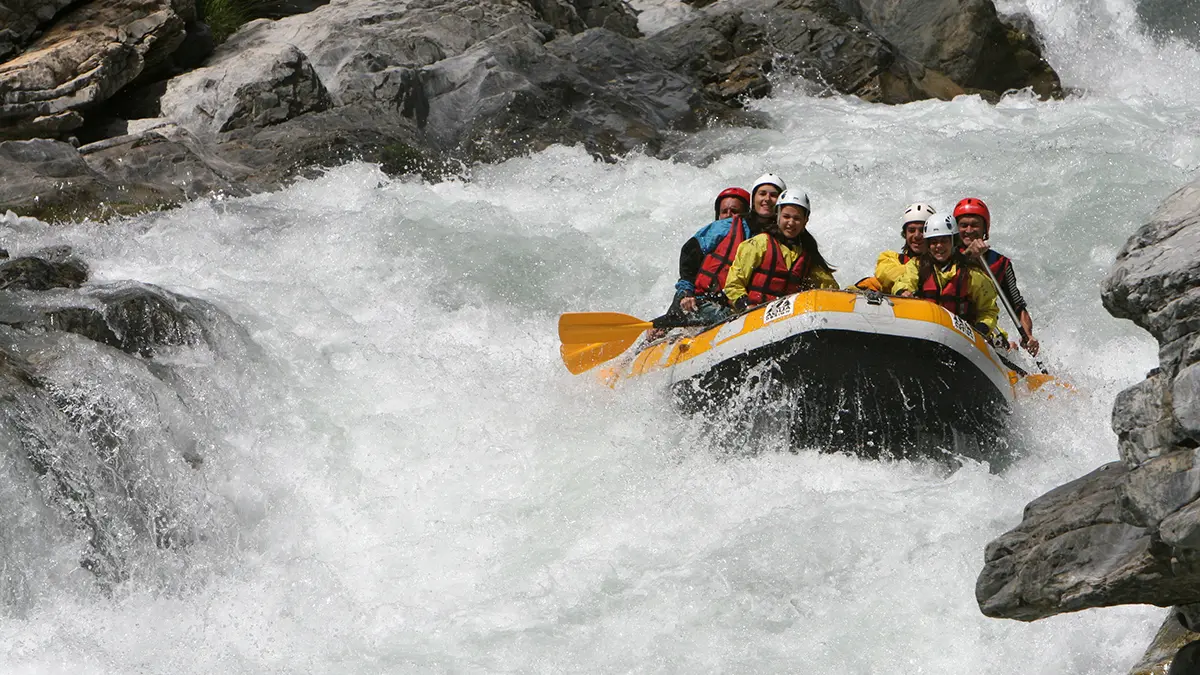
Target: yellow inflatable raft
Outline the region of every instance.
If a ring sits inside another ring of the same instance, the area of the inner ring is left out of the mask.
[[[700,413],[731,441],[786,437],[789,446],[853,452],[871,457],[964,456],[1001,465],[1011,456],[1004,424],[1018,390],[1040,386],[1039,375],[1024,383],[969,323],[932,302],[865,292],[815,290],[781,298],[709,329],[677,330],[665,338],[621,352],[617,335],[639,334],[652,325],[624,315],[566,314],[560,322],[563,358],[575,373],[612,358],[598,374],[609,385],[665,369],[677,399],[686,411]]]

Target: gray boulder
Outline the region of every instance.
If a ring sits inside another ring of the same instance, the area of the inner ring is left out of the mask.
[[[1090,607],[1138,603],[1166,606],[1195,606],[1200,600],[1200,306],[1200,263],[1195,254],[1200,248],[1200,183],[1196,181],[1173,194],[1127,242],[1105,284],[1103,300],[1112,315],[1130,319],[1153,334],[1160,343],[1160,364],[1144,381],[1119,394],[1114,405],[1113,422],[1122,459],[1030,503],[1019,526],[989,544],[977,586],[977,600],[986,615],[1029,620]]]
[[[1131,471],[1123,464],[1116,461],[1038,498],[1027,506],[1020,526],[991,542],[985,552],[985,566],[977,581],[976,598],[984,615],[1030,621],[1061,612],[1126,603],[1176,604],[1178,598],[1171,595],[1174,582],[1171,561],[1155,554],[1155,543],[1148,528],[1125,521],[1121,507],[1122,488]],[[1195,588],[1191,602],[1200,601],[1200,587]]]
[[[900,103],[929,98],[949,99],[970,89],[986,90],[992,98],[1009,88],[1033,85],[1032,75],[1017,67],[1016,51],[1007,42],[985,51],[983,33],[1008,35],[989,0],[974,0],[964,8],[957,2],[930,0],[900,6],[893,2],[814,0],[723,0],[706,8],[698,17],[657,34],[654,43],[666,53],[668,65],[699,76],[710,96],[728,103],[747,97],[760,97],[770,92],[769,73],[780,71],[803,77],[831,93],[856,95],[868,101]],[[906,23],[912,15],[938,14],[940,20],[920,22],[922,40],[895,41],[914,30]],[[948,60],[931,48],[966,49],[969,43],[973,48]],[[1006,76],[979,75],[985,71]]]
[[[22,48],[38,31],[51,22],[58,12],[71,4],[71,0],[7,0],[0,8],[0,62],[10,57]]]
[[[1030,86],[1042,97],[1061,96],[1061,85],[1056,75],[1043,58],[1034,40],[1029,34],[1002,22],[991,0],[926,0],[899,2],[892,0],[860,0],[862,19],[906,56],[943,73],[963,88],[998,92]]]
[[[168,187],[136,182],[124,183],[109,179],[91,168],[75,148],[68,144],[57,141],[40,140],[0,142],[0,212],[10,210],[48,220],[58,220],[141,211],[178,200],[179,192]]]
[[[0,265],[0,277],[20,263],[25,270],[52,270],[59,280],[38,291],[39,283],[11,286],[0,297],[0,422],[7,490],[0,497],[0,514],[19,514],[21,528],[3,516],[17,552],[0,584],[9,599],[39,567],[61,563],[62,550],[80,549],[80,566],[92,573],[100,589],[109,590],[157,559],[156,550],[180,548],[218,535],[213,507],[200,476],[206,450],[217,447],[204,431],[203,418],[212,413],[212,402],[198,398],[183,374],[190,368],[153,357],[182,349],[205,351],[219,359],[226,350],[233,321],[211,305],[136,282],[78,287],[87,267],[65,248],[38,251]]]
[[[149,208],[215,193],[240,196],[249,192],[242,182],[250,173],[248,168],[227,161],[185,129],[172,125],[163,125],[139,132],[109,139],[81,147],[78,152],[90,169],[121,185],[144,186],[144,193],[152,199],[144,205]]]
[[[438,156],[441,164],[499,160],[556,143],[580,143],[601,157],[641,148],[659,152],[672,132],[699,129],[703,114],[732,115],[721,106],[708,104],[693,78],[667,68],[656,46],[598,27],[571,36],[555,30],[530,6],[517,3],[475,3],[462,1],[445,3],[334,2],[306,15],[250,25],[219,49],[208,66],[171,80],[161,101],[162,117],[202,137],[215,137],[225,156],[262,174],[278,175],[290,147],[272,148],[271,126],[285,123],[292,148],[310,148],[307,159],[328,164],[351,156],[379,160],[399,148],[416,157]],[[329,143],[329,128],[345,138],[344,142]],[[249,103],[241,92],[250,92],[265,104]],[[348,46],[343,35],[359,34],[363,38]],[[565,12],[585,5],[562,5]],[[285,80],[288,87],[269,84]]]
[[[1195,667],[1195,663],[1188,663],[1190,653],[1195,651],[1195,646],[1183,653],[1182,658],[1177,659],[1177,655],[1184,648],[1200,639],[1200,633],[1193,632],[1184,626],[1179,612],[1171,611],[1167,617],[1141,659],[1129,672],[1129,675],[1183,675],[1198,672],[1195,670],[1184,670],[1185,666]]]
[[[581,32],[589,28],[604,28],[627,37],[640,37],[636,13],[622,0],[529,0],[530,5],[541,19],[556,29],[571,34]]]
[[[303,53],[291,44],[247,48],[243,51],[225,51],[207,67],[195,71],[188,86],[169,86],[159,103],[163,114],[196,134],[207,136],[247,127],[262,128],[288,120],[308,112],[319,112],[331,107],[330,95]]]
[[[1163,345],[1200,331],[1200,263],[1200,258],[1194,254],[1200,247],[1200,181],[1195,181],[1171,195],[1146,224],[1132,236],[1118,255],[1116,264],[1105,283],[1103,298],[1105,308],[1116,317],[1129,319],[1149,332]]]
[[[680,48],[689,43],[693,50],[674,49],[709,84],[731,96],[762,96],[770,89],[762,74],[781,68],[811,80],[829,91],[859,96],[873,102],[900,103],[934,97],[949,98],[967,91],[978,91],[992,99],[1009,89],[1031,87],[1043,96],[1062,95],[1058,80],[1031,36],[1002,22],[990,0],[916,0],[902,4],[888,0],[722,0],[705,8],[701,16],[654,36]]]
[[[195,10],[188,2],[164,0],[115,0],[84,4],[66,14],[18,57],[0,65],[0,140],[39,137],[59,137],[83,125],[82,111],[107,99],[142,74],[165,63],[185,38],[185,25]]]

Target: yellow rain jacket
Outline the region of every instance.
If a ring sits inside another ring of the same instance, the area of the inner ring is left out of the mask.
[[[769,243],[770,235],[766,233],[761,233],[741,243],[736,253],[724,287],[724,292],[731,304],[735,303],[741,298],[747,295],[747,289],[754,272],[762,263]],[[825,289],[838,289],[838,284],[830,272],[814,264],[809,271],[808,280],[814,288]],[[792,266],[799,257],[801,251],[781,242],[780,248],[784,261],[788,267]]]
[[[892,294],[894,285],[903,275],[906,267],[905,263],[900,262],[900,252],[894,251],[884,251],[878,257],[874,274],[880,285],[883,293]]]
[[[992,334],[996,332],[999,313],[995,286],[983,271],[973,266],[969,270],[967,296],[976,314],[975,322],[984,324]],[[894,295],[906,290],[916,294],[919,289],[919,259],[912,259],[904,267],[904,273],[891,289]],[[958,271],[956,265],[951,265],[945,270],[934,267],[938,288],[942,289],[956,277]]]

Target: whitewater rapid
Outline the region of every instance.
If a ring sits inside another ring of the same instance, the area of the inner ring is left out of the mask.
[[[770,130],[717,130],[698,135],[676,162],[635,155],[614,165],[596,162],[579,149],[556,147],[441,183],[391,179],[369,164],[349,164],[275,194],[199,201],[175,210],[114,223],[54,226],[6,216],[0,235],[13,255],[49,244],[70,244],[92,267],[94,283],[134,279],[211,301],[245,330],[246,348],[225,354],[173,356],[190,364],[190,386],[220,412],[199,417],[213,441],[195,478],[204,496],[187,498],[208,528],[193,547],[144,552],[127,581],[107,597],[79,570],[70,532],[58,547],[4,551],[4,574],[23,588],[0,606],[0,670],[33,673],[498,672],[1121,673],[1137,660],[1164,615],[1160,608],[1127,607],[1090,611],[1028,624],[984,618],[972,597],[986,542],[1018,523],[1023,505],[1047,490],[1118,457],[1109,419],[1113,398],[1157,363],[1153,339],[1102,310],[1098,289],[1119,248],[1159,202],[1200,167],[1200,115],[1185,97],[1123,86],[1128,73],[1089,73],[1066,53],[1088,39],[1036,5],[1028,10],[1046,25],[1056,66],[1086,95],[1047,104],[1016,93],[994,107],[972,97],[883,108],[844,98],[812,98],[800,83],[779,83],[775,96],[754,105],[776,121]],[[1050,367],[1078,386],[1077,394],[1019,407],[1013,419],[1025,456],[1002,475],[971,464],[950,475],[932,465],[873,462],[809,451],[784,453],[772,438],[743,438],[749,456],[714,450],[698,428],[673,410],[662,378],[615,390],[567,373],[558,360],[555,321],[563,311],[610,310],[655,317],[669,302],[679,247],[711,214],[712,198],[723,186],[747,184],[770,169],[813,199],[811,228],[844,285],[870,273],[876,253],[899,244],[898,221],[906,203],[923,199],[943,210],[967,194],[985,198],[994,214],[993,245],[1013,257]],[[1162,59],[1183,46],[1159,45]]]

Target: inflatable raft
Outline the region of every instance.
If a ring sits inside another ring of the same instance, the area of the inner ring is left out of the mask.
[[[1001,466],[1011,457],[1004,426],[1019,388],[1036,387],[1040,382],[1025,383],[966,321],[931,302],[862,292],[817,290],[780,298],[711,328],[675,331],[664,339],[634,347],[601,370],[600,377],[610,385],[665,369],[677,400],[686,411],[703,414],[730,443],[757,443],[764,439],[783,439],[791,448],[812,447],[832,451],[848,451],[871,457],[963,456]],[[565,344],[570,338],[565,314],[559,330]],[[563,344],[564,360],[573,346],[581,354],[585,346]]]

